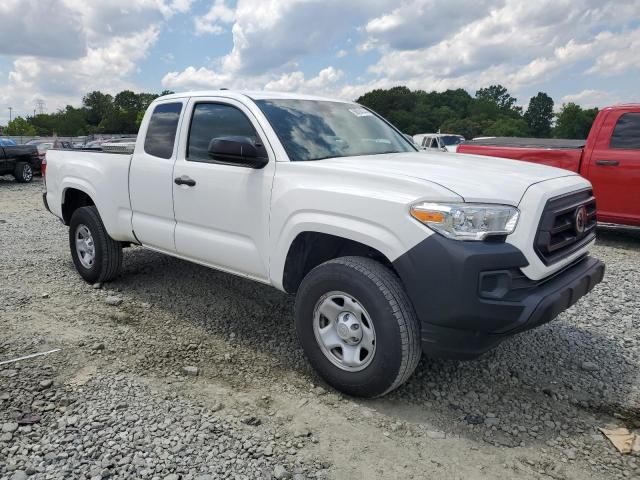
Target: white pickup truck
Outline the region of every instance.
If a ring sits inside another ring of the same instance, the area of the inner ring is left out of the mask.
[[[370,110],[353,103],[301,95],[221,90],[169,95],[157,99],[145,114],[133,155],[82,151],[48,150],[45,169],[45,206],[69,227],[70,251],[77,270],[88,283],[114,280],[121,268],[124,247],[134,244],[261,282],[295,295],[295,328],[305,353],[320,375],[335,388],[356,396],[381,396],[407,381],[423,354],[459,358],[474,358],[512,335],[548,322],[591,290],[603,277],[605,265],[587,254],[595,239],[596,209],[589,181],[571,172],[534,164],[494,158],[421,153],[398,130]]]

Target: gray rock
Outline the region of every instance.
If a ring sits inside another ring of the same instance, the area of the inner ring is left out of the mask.
[[[439,431],[427,431],[426,434],[428,438],[433,439],[442,439],[446,438],[446,436],[445,432]]]
[[[0,434],[0,442],[7,443],[11,441],[13,437],[13,434],[9,432],[4,433]]]
[[[11,480],[27,480],[28,476],[26,472],[22,470],[16,470],[11,477]]]
[[[289,473],[283,465],[279,464],[274,467],[273,474],[274,478],[277,480],[289,479],[291,477]]]
[[[172,473],[173,474],[166,475],[164,478],[164,480],[180,480],[180,476],[178,474]]]
[[[182,371],[185,375],[190,376],[197,376],[199,375],[199,371],[198,367],[192,366],[183,366]]]
[[[12,422],[7,422],[2,425],[2,432],[5,433],[12,433],[16,431],[19,427],[18,423]]]
[[[563,453],[564,453],[568,460],[575,460],[577,457],[576,450],[574,449],[565,449]]]
[[[599,370],[599,366],[595,363],[590,361],[585,361],[581,363],[581,368],[586,371],[595,371]]]
[[[126,323],[130,321],[131,320],[131,316],[129,314],[125,312],[117,311],[117,312],[110,313],[109,318],[119,323]]]
[[[93,344],[91,348],[94,351],[101,351],[105,349],[105,344],[103,343],[95,343],[97,344]]]
[[[123,298],[118,296],[108,296],[104,301],[107,305],[114,306],[118,306],[122,304],[123,302]]]
[[[53,381],[50,379],[45,379],[47,380],[42,380],[39,385],[41,389],[45,389],[49,388],[53,385]]]

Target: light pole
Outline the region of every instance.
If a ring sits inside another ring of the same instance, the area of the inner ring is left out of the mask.
[[[12,107],[8,107],[10,115],[10,123],[12,120]]]

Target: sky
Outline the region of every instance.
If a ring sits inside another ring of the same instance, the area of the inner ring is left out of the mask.
[[[4,0],[0,1],[0,124],[6,124],[11,106],[15,115],[31,115],[41,99],[48,114],[68,104],[79,107],[83,95],[95,89],[114,94],[123,89],[151,92],[225,88],[291,91],[354,99],[371,89],[405,85],[413,89],[442,91],[451,88],[465,88],[472,94],[481,87],[499,83],[507,87],[523,106],[540,90],[552,95],[557,105],[572,101],[588,107],[640,100],[640,0],[202,0]]]

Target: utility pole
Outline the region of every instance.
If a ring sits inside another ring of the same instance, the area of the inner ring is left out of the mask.
[[[8,107],[8,108],[10,115],[10,123],[12,120],[12,112],[13,108],[12,107]]]

